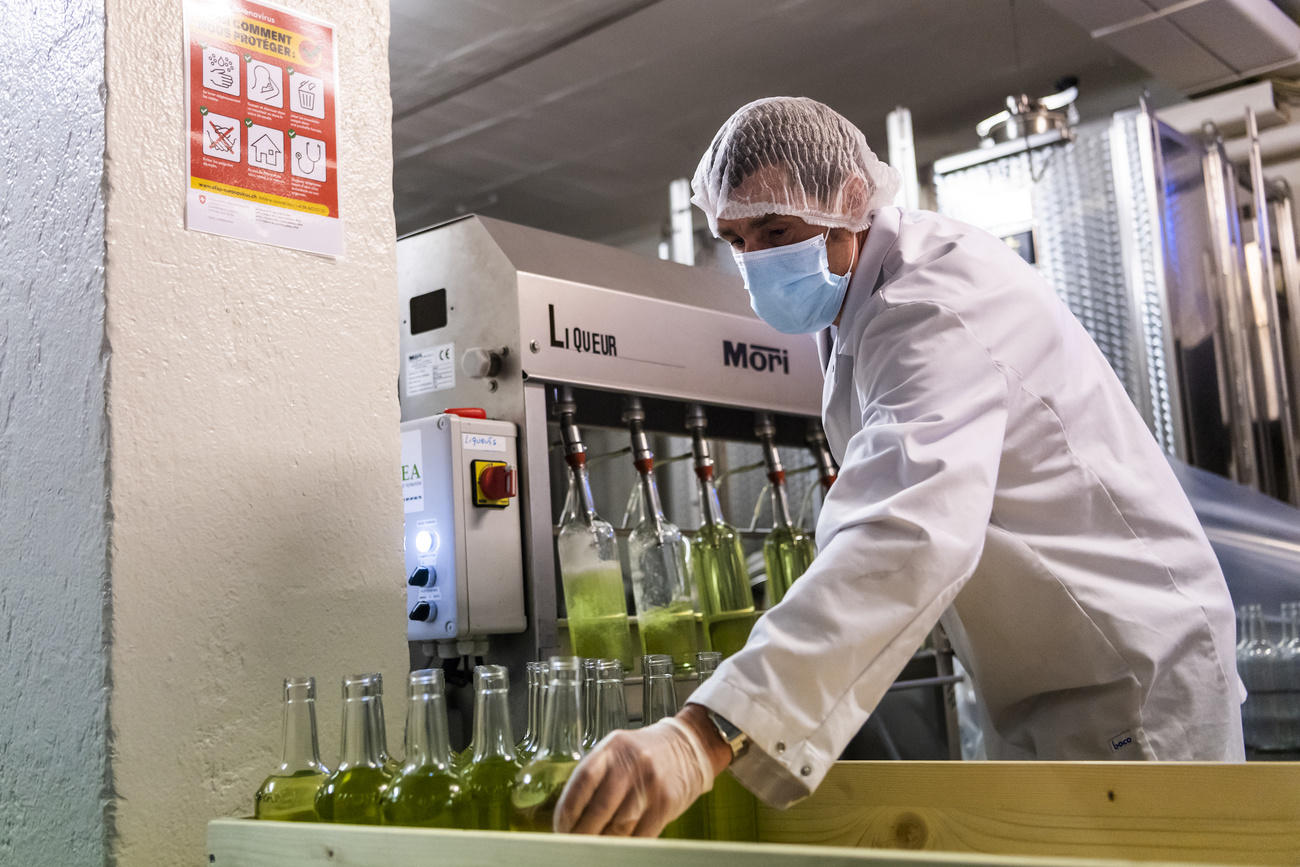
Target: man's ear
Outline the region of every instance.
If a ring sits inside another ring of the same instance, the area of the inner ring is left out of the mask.
[[[861,176],[853,175],[841,186],[841,213],[857,213],[864,210],[869,201],[871,191],[868,185]]]

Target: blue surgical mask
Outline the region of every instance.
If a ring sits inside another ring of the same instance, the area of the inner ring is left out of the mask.
[[[733,255],[751,298],[751,306],[757,315],[776,330],[788,334],[813,333],[831,326],[840,311],[850,280],[851,270],[844,275],[835,275],[829,268],[825,236],[819,235],[801,242],[747,253],[733,250]]]

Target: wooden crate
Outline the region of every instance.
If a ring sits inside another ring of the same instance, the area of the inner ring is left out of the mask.
[[[1256,763],[1241,765],[1146,763],[839,762],[813,797],[784,812],[760,808],[760,844],[743,844],[389,828],[226,819],[209,823],[209,863],[221,867],[294,867],[310,865],[380,865],[398,867],[507,864],[516,867],[571,867],[588,864],[760,867],[830,865],[1041,865],[1047,867],[1133,863],[1300,864],[1300,763]]]
[[[999,854],[1249,864],[1300,864],[1300,764],[965,762],[838,762],[813,796],[784,812],[761,807],[760,836],[769,842]]]

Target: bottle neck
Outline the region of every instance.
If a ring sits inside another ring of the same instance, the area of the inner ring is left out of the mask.
[[[575,519],[589,525],[597,519],[597,515],[592,494],[588,470],[585,463],[573,463],[570,467],[570,482],[569,501],[566,511],[570,512],[570,518]]]
[[[697,473],[697,481],[700,494],[703,519],[706,525],[715,527],[725,523],[715,483],[711,473]]]
[[[537,757],[561,760],[578,760],[582,757],[580,710],[580,683],[576,671],[553,672],[542,728],[542,736]]]
[[[283,720],[283,743],[282,760],[280,768],[282,772],[291,773],[308,770],[317,771],[321,770],[318,742],[314,699],[296,699],[290,698],[285,701]]]
[[[792,528],[793,524],[789,503],[787,490],[783,478],[772,482],[771,488],[772,500],[773,522],[775,527],[787,529]]]
[[[596,696],[596,732],[593,740],[597,742],[612,731],[628,728],[628,718],[625,695],[622,680],[610,678],[598,681]]]
[[[666,717],[675,715],[677,711],[677,704],[673,676],[669,674],[647,676],[643,682],[643,706],[644,724],[648,725]]]
[[[346,699],[344,703],[340,758],[340,769],[359,766],[382,767],[387,756],[383,725],[382,700],[379,695]]]
[[[642,496],[643,516],[645,520],[654,522],[657,526],[661,526],[666,520],[663,510],[655,476],[652,469],[638,469],[640,489]]]
[[[480,689],[476,695],[473,740],[473,761],[477,762],[490,757],[500,756],[513,758],[513,741],[509,716],[508,699],[508,689],[504,688]]]
[[[409,699],[405,733],[405,760],[407,765],[446,768],[451,762],[445,702],[441,695],[415,695]]]

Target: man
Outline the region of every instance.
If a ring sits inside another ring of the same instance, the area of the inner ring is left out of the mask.
[[[874,157],[859,129],[823,104],[779,97],[745,105],[721,128],[695,174],[693,202],[707,213],[713,232],[731,244],[755,312],[779,331],[820,333],[824,428],[842,467],[817,523],[818,558],[780,603],[761,618],[745,648],[725,662],[676,718],[608,738],[580,765],[557,807],[556,830],[652,836],[688,806],[726,766],[762,799],[779,808],[811,793],[937,620],[942,622],[981,699],[986,745],[991,759],[1242,760],[1243,751],[1232,604],[1214,555],[1163,455],[1096,346],[1035,270],[989,234],[938,215],[890,208],[897,174]]]

